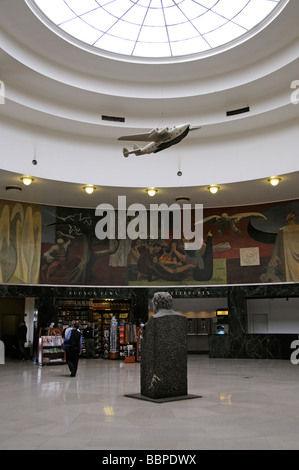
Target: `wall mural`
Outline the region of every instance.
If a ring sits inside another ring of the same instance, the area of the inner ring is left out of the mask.
[[[138,239],[100,240],[95,237],[95,227],[98,220],[94,210],[31,205],[19,203],[0,201],[0,283],[30,283],[70,285],[127,286],[159,286],[240,284],[282,282],[299,282],[299,225],[295,222],[299,217],[299,201],[295,201],[235,208],[204,210],[203,228],[204,244],[199,250],[184,250],[183,240],[173,240],[170,232],[169,240]]]
[[[39,283],[41,250],[41,207],[37,205],[24,204],[16,202],[0,201],[0,283],[28,284],[34,284]]]

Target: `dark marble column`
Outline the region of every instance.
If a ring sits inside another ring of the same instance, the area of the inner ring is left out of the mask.
[[[132,289],[131,294],[131,303],[132,319],[133,323],[134,321],[138,324],[147,322],[148,318],[148,293],[149,289],[145,288]]]
[[[246,344],[247,322],[247,316],[246,289],[239,286],[237,287],[230,287],[228,290],[228,299],[229,321],[230,350],[230,357],[240,357],[238,358],[246,357]]]

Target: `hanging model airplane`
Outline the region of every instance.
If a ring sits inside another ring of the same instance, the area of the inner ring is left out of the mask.
[[[202,127],[193,127],[189,124],[182,124],[184,125],[175,126],[171,128],[154,129],[148,133],[124,136],[119,137],[118,140],[135,141],[147,141],[151,142],[143,147],[139,147],[136,143],[133,147],[133,150],[129,151],[127,148],[123,148],[123,153],[124,157],[128,157],[130,154],[134,154],[137,156],[153,153],[157,153],[178,143],[188,135],[189,131],[199,129]]]

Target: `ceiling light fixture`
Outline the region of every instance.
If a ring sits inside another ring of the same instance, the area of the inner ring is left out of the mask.
[[[269,181],[272,186],[277,186],[281,180],[281,178],[274,176],[276,177],[272,177],[268,179],[268,183]]]
[[[91,184],[84,186],[83,188],[86,193],[90,195],[91,194],[95,191],[96,187],[93,185],[89,185]]]
[[[216,194],[219,191],[220,187],[216,185],[211,185],[207,188],[212,194]]]
[[[146,190],[147,194],[151,197],[155,196],[155,195],[158,191],[157,189],[153,188],[149,188],[147,189]]]
[[[21,182],[22,181],[24,185],[28,186],[35,180],[31,177],[29,176],[25,176],[21,178]]]

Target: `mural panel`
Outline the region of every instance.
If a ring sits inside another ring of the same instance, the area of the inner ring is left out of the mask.
[[[197,250],[185,250],[185,240],[173,239],[171,229],[167,240],[149,238],[100,240],[96,237],[95,228],[99,219],[93,209],[81,209],[41,206],[4,201],[0,201],[0,283],[33,283],[60,285],[145,286],[213,285],[285,282],[299,282],[299,226],[297,222],[299,215],[299,200],[272,204],[251,206],[239,208],[215,209],[204,210],[203,227],[204,244]]]
[[[33,205],[16,202],[0,201],[0,283],[29,284],[34,284],[39,283],[41,247],[41,207],[37,205]]]

